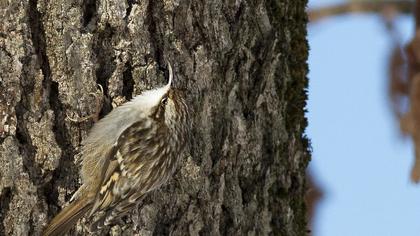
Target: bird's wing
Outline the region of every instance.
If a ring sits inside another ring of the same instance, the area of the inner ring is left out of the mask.
[[[126,129],[121,135],[118,140],[114,154],[110,160],[101,185],[96,196],[91,213],[92,214],[98,211],[106,211],[111,210],[117,212],[125,211],[147,192],[153,187],[153,178],[157,173],[153,173],[156,160],[155,155],[162,151],[160,143],[163,137],[164,132],[158,130],[156,124],[145,124],[145,122],[137,122]]]

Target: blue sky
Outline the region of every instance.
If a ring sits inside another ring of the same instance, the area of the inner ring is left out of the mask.
[[[413,159],[413,152],[410,140],[402,140],[398,132],[398,127],[389,107],[387,91],[387,66],[390,53],[391,41],[379,17],[374,15],[352,15],[332,18],[309,26],[310,59],[308,115],[309,123],[307,134],[312,139],[313,157],[309,167],[324,190],[324,198],[319,206],[314,229],[314,236],[392,236],[396,235],[411,236],[420,235],[420,185],[412,184],[409,179],[409,173]],[[413,32],[413,19],[407,16],[398,18],[398,26],[405,40],[409,40]],[[316,0],[309,3],[309,8],[322,6],[343,1]]]

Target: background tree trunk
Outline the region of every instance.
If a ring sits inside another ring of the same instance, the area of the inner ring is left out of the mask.
[[[163,0],[84,0],[30,0],[12,1],[0,0],[1,9],[0,46],[0,235],[37,235],[70,198],[80,184],[76,155],[93,122],[74,123],[66,117],[80,117],[95,113],[96,106],[95,99],[90,93],[98,91],[98,83],[104,88],[104,97],[101,116],[109,112],[112,106],[140,93],[144,89],[158,86],[165,82],[166,60],[170,61],[175,71],[175,85],[187,90],[189,103],[193,111],[193,130],[189,147],[182,155],[178,170],[169,184],[150,194],[125,222],[111,229],[110,235],[132,235],[133,231],[141,235],[305,235],[306,229],[304,197],[305,191],[305,170],[309,159],[308,142],[303,133],[306,126],[304,115],[307,80],[306,1],[274,0],[227,1]],[[85,232],[80,223],[72,234]]]

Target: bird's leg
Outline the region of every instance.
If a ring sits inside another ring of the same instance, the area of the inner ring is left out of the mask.
[[[99,116],[102,109],[103,104],[104,92],[103,87],[99,84],[98,83],[100,95],[97,94],[99,93],[90,93],[88,94],[94,97],[95,97],[96,105],[96,110],[93,114],[83,117],[72,118],[70,117],[66,114],[67,118],[68,119],[73,122],[78,123],[80,123],[88,120],[93,119],[94,122],[96,122],[99,120]]]

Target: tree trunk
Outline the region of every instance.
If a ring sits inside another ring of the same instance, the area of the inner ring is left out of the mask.
[[[309,160],[308,141],[304,136],[306,121],[304,114],[307,81],[306,0],[195,1],[159,0],[128,1],[106,0],[70,0],[44,1],[32,0],[10,1],[1,0],[0,65],[0,235],[39,235],[48,222],[65,204],[80,185],[77,152],[94,121],[74,122],[70,119],[94,114],[97,108],[93,93],[97,92],[98,84],[103,87],[105,98],[102,102],[101,118],[116,105],[147,89],[159,86],[165,82],[166,61],[171,62],[175,73],[175,86],[187,90],[193,125],[189,147],[181,156],[179,166],[172,180],[162,188],[149,194],[136,211],[110,230],[111,235],[263,235],[305,235],[306,231],[304,196],[305,192],[305,170]],[[86,234],[82,221],[69,234]]]

